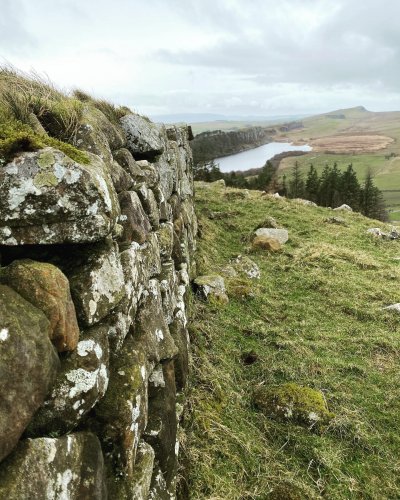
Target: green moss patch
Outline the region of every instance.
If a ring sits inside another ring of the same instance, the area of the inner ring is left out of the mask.
[[[334,416],[328,409],[322,393],[314,389],[298,385],[294,383],[287,383],[280,386],[272,387],[259,386],[254,393],[254,403],[260,409],[269,417],[285,421],[293,421],[302,425],[313,427],[328,423]]]
[[[90,160],[87,154],[77,149],[73,146],[64,142],[44,134],[36,134],[29,126],[15,120],[7,120],[0,124],[0,162],[5,163],[10,161],[19,153],[26,151],[35,151],[49,146],[58,149],[78,163],[85,164],[89,164]]]

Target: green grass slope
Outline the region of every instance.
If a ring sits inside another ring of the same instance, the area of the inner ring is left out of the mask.
[[[220,273],[233,257],[249,252],[249,236],[257,225],[270,215],[289,231],[290,238],[280,253],[248,253],[261,269],[261,278],[257,280],[226,278],[229,305],[216,307],[193,298],[191,332],[193,354],[191,390],[186,418],[187,433],[183,448],[188,464],[188,487],[193,499],[300,499],[304,498],[359,499],[400,498],[400,433],[400,386],[399,365],[400,343],[400,314],[381,310],[385,306],[400,301],[400,242],[376,240],[365,233],[368,228],[386,226],[355,213],[340,214],[346,221],[346,226],[327,223],[325,219],[338,213],[327,209],[304,206],[292,201],[262,196],[260,192],[251,192],[248,198],[229,200],[224,189],[198,183],[196,197],[200,228],[199,248],[197,258],[199,274]],[[269,387],[290,382],[322,391],[329,410],[335,415],[329,425],[318,430],[268,418],[252,405],[253,388],[262,383]],[[241,359],[249,352],[256,353],[257,361],[247,366]],[[210,211],[223,213],[210,219]]]

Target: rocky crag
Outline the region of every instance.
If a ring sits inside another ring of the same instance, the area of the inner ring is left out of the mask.
[[[272,141],[274,136],[277,132],[275,129],[262,127],[249,127],[249,128],[228,132],[224,132],[219,130],[215,131],[201,133],[195,136],[191,143],[193,154],[193,158],[195,164],[208,162],[216,158],[233,154],[266,144]]]
[[[0,165],[0,402],[0,498],[12,500],[34,499],[119,499],[176,498],[180,410],[188,373],[189,341],[187,326],[187,299],[189,282],[195,275],[194,255],[197,225],[193,207],[192,154],[189,144],[190,128],[156,125],[138,115],[129,113],[113,124],[99,109],[85,104],[72,143],[84,153],[68,155],[69,148],[41,147],[18,132],[15,150],[11,147]],[[35,116],[30,116],[45,146],[51,141]]]

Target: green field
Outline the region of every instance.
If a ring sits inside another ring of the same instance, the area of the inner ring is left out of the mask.
[[[400,301],[399,283],[400,277],[400,242],[375,239],[365,232],[369,227],[390,227],[355,213],[341,213],[346,225],[329,224],[326,219],[334,214],[330,209],[300,205],[293,201],[262,196],[260,192],[250,192],[248,198],[229,199],[225,193],[238,191],[197,183],[196,201],[201,231],[198,243],[197,265],[200,274],[223,273],[233,257],[246,253],[261,269],[261,279],[253,280],[239,276],[225,279],[230,302],[225,306],[210,305],[193,298],[190,331],[193,347],[192,380],[185,420],[186,436],[182,446],[188,465],[188,487],[193,499],[328,499],[392,499],[400,497],[400,436],[398,431],[400,410],[399,358],[400,350],[400,316],[397,312],[383,311],[383,307]],[[263,414],[253,404],[253,390],[260,384],[270,387],[279,387],[289,382],[321,391],[333,417],[329,424],[316,429]],[[288,229],[290,238],[279,253],[249,253],[251,232],[269,216],[274,217],[279,225]],[[247,365],[243,360],[252,351],[256,362]],[[210,218],[210,212],[218,212],[220,216]]]
[[[279,172],[280,177],[284,174],[290,177],[290,171],[296,161],[301,167],[305,175],[310,165],[312,163],[320,175],[326,163],[330,165],[336,162],[342,171],[351,163],[357,173],[358,177],[361,181],[365,178],[367,171],[371,170],[374,176],[374,181],[376,185],[382,192],[392,220],[398,220],[392,212],[400,209],[400,157],[385,159],[385,154],[349,155],[321,154],[317,154],[311,153],[295,158],[287,158],[282,161],[280,165]]]

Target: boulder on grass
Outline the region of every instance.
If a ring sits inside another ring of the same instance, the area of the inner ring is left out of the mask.
[[[281,250],[281,245],[279,241],[275,238],[273,238],[268,236],[260,235],[262,236],[257,236],[253,239],[252,244],[252,248],[255,250],[259,249],[262,250],[266,250],[272,252],[276,252],[280,250]]]
[[[253,397],[254,404],[267,416],[274,419],[286,422],[290,422],[311,427],[320,426],[328,423],[335,416],[328,409],[323,395],[320,391],[293,383],[287,383],[279,386],[259,386],[255,391]]]
[[[218,275],[205,275],[197,277],[194,281],[194,286],[196,295],[202,299],[210,302],[214,302],[224,304],[228,303],[229,301],[226,291],[224,279]]]
[[[286,243],[288,241],[289,237],[288,231],[286,229],[266,228],[260,228],[255,231],[255,235],[258,236],[264,236],[278,240],[281,245]]]

